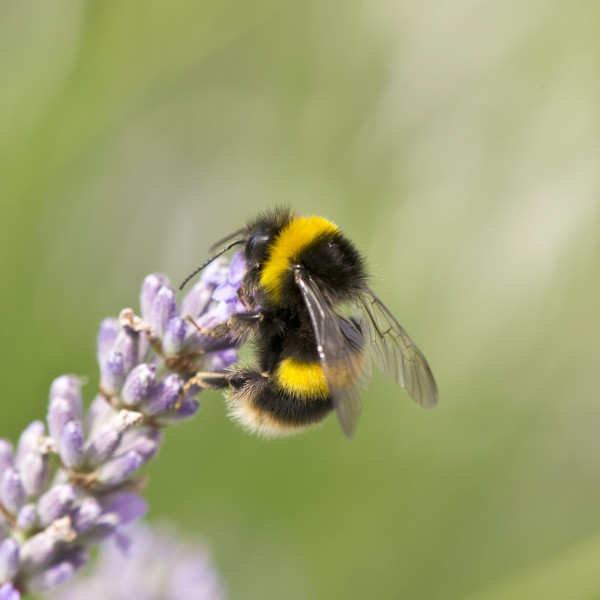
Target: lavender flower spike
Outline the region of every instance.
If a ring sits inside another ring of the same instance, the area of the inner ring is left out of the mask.
[[[138,598],[149,600],[224,600],[225,594],[222,583],[205,550],[197,544],[192,545],[179,543],[173,533],[163,528],[152,529],[138,524],[132,528],[131,541],[125,561],[119,548],[109,545],[103,547],[95,571],[82,579],[70,583],[50,595],[50,600],[106,600],[128,600]]]
[[[239,255],[234,261],[235,272],[230,274],[222,261],[204,274],[178,306],[166,275],[150,274],[142,285],[140,318],[130,309],[124,309],[118,317],[105,319],[101,324],[97,345],[100,374],[99,391],[86,413],[83,408],[82,380],[72,375],[60,376],[51,385],[46,425],[37,420],[26,428],[15,448],[6,440],[0,439],[0,600],[19,600],[22,594],[45,592],[62,584],[88,561],[88,548],[114,536],[124,545],[123,527],[143,515],[148,507],[140,495],[144,480],[137,475],[139,468],[155,456],[163,437],[163,428],[192,416],[198,411],[197,388],[187,389],[185,383],[197,371],[219,370],[237,359],[236,348],[230,340],[214,340],[201,334],[185,317],[204,323],[225,319],[232,311],[242,265]],[[184,598],[165,590],[165,598]],[[212,575],[203,583],[214,590]],[[221,598],[216,592],[196,598]]]

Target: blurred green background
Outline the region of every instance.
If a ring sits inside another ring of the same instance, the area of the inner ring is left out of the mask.
[[[428,413],[412,403],[405,392],[379,375],[364,396],[363,416],[354,443],[346,442],[335,420],[294,439],[267,442],[248,436],[227,420],[220,394],[204,394],[202,411],[194,421],[170,430],[158,459],[149,467],[151,519],[174,519],[187,534],[206,538],[233,599],[406,599],[415,600],[600,599],[600,410],[598,378],[600,353],[600,54],[598,1],[558,0],[291,1],[105,0],[101,2],[5,0],[0,1],[0,219],[2,436],[14,438],[29,421],[45,416],[48,387],[54,377],[67,372],[89,376],[88,401],[96,384],[95,337],[100,318],[137,304],[140,283],[147,273],[162,270],[178,282],[205,258],[208,245],[239,226],[257,210],[280,202],[333,219],[371,258],[377,292],[426,354],[440,386],[440,407]]]

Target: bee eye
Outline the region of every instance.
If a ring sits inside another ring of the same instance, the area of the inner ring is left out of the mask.
[[[264,258],[269,237],[266,233],[259,232],[251,236],[246,245],[245,251],[246,257],[250,260],[255,260],[260,263]]]

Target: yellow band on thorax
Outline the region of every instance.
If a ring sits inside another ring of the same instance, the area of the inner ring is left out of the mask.
[[[265,289],[273,301],[278,302],[282,301],[282,287],[283,279],[289,267],[297,261],[300,253],[320,236],[338,233],[338,229],[332,222],[320,217],[312,216],[310,217],[298,217],[289,222],[279,233],[272,244],[271,250],[262,267],[260,279],[261,286]]]
[[[280,362],[275,373],[275,383],[280,389],[288,394],[301,398],[305,398],[306,400],[327,398],[329,391],[320,363],[316,361],[302,361],[290,358],[286,358]]]

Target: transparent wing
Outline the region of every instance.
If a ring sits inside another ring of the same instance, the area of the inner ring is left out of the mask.
[[[386,376],[393,376],[397,383],[406,389],[412,398],[424,408],[434,408],[438,402],[438,389],[433,375],[425,357],[411,339],[403,328],[370,289],[361,298],[361,304],[369,324],[368,328],[370,347],[374,358],[377,365]]]
[[[361,410],[361,391],[368,383],[370,376],[370,364],[366,351],[366,341],[364,333],[368,327],[357,319],[339,317],[333,312],[310,275],[304,268],[297,266],[294,272],[295,281],[299,288],[309,313],[317,345],[318,353],[331,398],[344,434],[351,439],[359,419]]]

